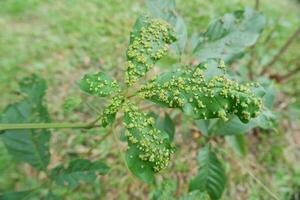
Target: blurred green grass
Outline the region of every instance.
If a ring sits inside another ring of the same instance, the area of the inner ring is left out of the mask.
[[[146,11],[145,6],[142,0],[33,0],[0,0],[0,110],[4,108],[6,104],[13,102],[16,98],[17,80],[31,73],[41,74],[47,81],[49,86],[48,103],[53,118],[57,120],[79,120],[82,116],[85,120],[89,116],[76,113],[62,113],[64,101],[70,96],[76,96],[79,91],[75,83],[84,73],[102,70],[122,78],[125,51],[132,26],[137,16]],[[137,198],[144,195],[145,186],[138,181],[132,179],[123,168],[122,159],[115,159],[121,157],[115,149],[117,148],[111,139],[99,146],[78,131],[72,131],[66,130],[62,136],[56,130],[53,140],[52,147],[63,149],[60,153],[53,151],[53,163],[68,159],[73,156],[68,152],[76,149],[85,148],[90,145],[95,145],[101,153],[98,157],[106,159],[115,168],[113,174],[102,180],[103,182],[81,188],[74,193],[59,188],[59,193],[67,196],[71,199],[93,199],[101,195],[105,199],[117,198],[122,199]],[[270,137],[263,137],[258,145],[259,152],[256,158],[259,165],[264,166],[263,170],[258,170],[258,176],[267,182],[270,188],[282,194],[294,187],[294,183],[299,183],[300,174],[295,175],[294,163],[287,160],[283,152],[289,144],[288,140],[281,134],[270,133]],[[276,53],[276,49],[282,45],[295,29],[300,20],[300,6],[293,0],[265,0],[260,2],[260,7],[267,17],[268,25],[263,37],[274,31],[271,44],[268,51],[258,45],[258,55],[263,57],[262,62],[266,62]],[[243,0],[222,1],[216,0],[207,1],[203,0],[177,0],[178,12],[184,17],[189,29],[189,34],[205,30],[210,20],[225,13],[249,6],[254,6],[255,1]],[[5,191],[30,188],[38,185],[38,178],[26,178],[35,173],[25,167],[26,171],[7,155],[2,143],[0,147],[0,192]],[[223,199],[235,199],[238,193],[246,188],[249,199],[270,199],[261,187],[247,178],[241,178],[242,173],[230,174],[230,185]],[[181,170],[191,176],[185,163],[192,162],[193,156],[188,154],[191,148],[182,148],[178,153],[172,177]],[[300,47],[299,39],[272,70],[282,70],[282,65],[298,55]],[[171,194],[175,193],[172,180],[169,187],[164,184],[158,187],[169,188]],[[151,186],[149,195],[160,188]],[[106,130],[97,130],[95,137]],[[102,103],[92,102],[97,108]],[[242,189],[234,186],[239,183],[242,185]],[[280,21],[275,30],[271,28]],[[87,107],[79,111],[88,111]],[[266,145],[270,145],[268,149],[264,149]],[[294,66],[283,66],[289,68]],[[276,143],[281,145],[271,145]],[[128,189],[131,193],[127,194]]]

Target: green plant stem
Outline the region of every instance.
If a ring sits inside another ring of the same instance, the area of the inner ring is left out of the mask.
[[[97,127],[99,127],[99,125],[97,125],[89,123],[22,123],[18,124],[0,124],[0,131],[9,130],[29,129],[44,129],[69,128],[83,128],[87,129]]]
[[[121,120],[122,122],[122,118],[120,117],[116,119],[116,122],[114,122],[110,128],[104,136],[102,136],[102,138],[98,141],[97,142],[95,145],[92,145],[88,152],[88,155],[91,155],[93,149],[97,147],[96,146],[101,144],[107,137],[113,133],[115,126],[114,128],[115,124],[117,125],[120,124]]]

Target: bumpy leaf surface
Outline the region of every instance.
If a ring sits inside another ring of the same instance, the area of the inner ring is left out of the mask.
[[[56,183],[57,184],[61,186],[67,186],[71,188],[74,188],[78,186],[81,182],[85,182],[88,183],[92,182],[96,179],[96,175],[99,174],[106,174],[109,170],[108,166],[102,162],[100,161],[95,161],[93,162],[88,160],[82,159],[75,159],[77,160],[72,160],[66,167],[62,164],[58,166],[51,170],[51,177]]]
[[[23,79],[20,83],[20,90],[24,98],[20,102],[13,104],[9,105],[5,110],[2,116],[1,123],[37,123],[50,122],[50,118],[46,107],[43,102],[43,98],[45,94],[46,90],[46,85],[45,81],[36,75],[31,76]],[[16,159],[20,161],[26,162],[30,164],[34,167],[39,170],[45,170],[48,164],[50,159],[49,146],[50,135],[50,131],[46,130],[8,130],[3,132],[1,136],[9,153]]]
[[[105,97],[111,95],[111,94],[116,92],[120,92],[120,87],[117,82],[103,72],[99,72],[95,74],[87,74],[79,81],[79,85],[82,90],[92,95],[96,96]]]
[[[253,86],[255,89],[256,84],[246,84],[242,85],[232,80],[228,79],[225,75],[221,75],[209,77],[210,75],[206,72],[206,68],[210,68],[207,63],[198,66],[194,69],[190,68],[180,69],[162,74],[155,78],[140,89],[139,94],[142,98],[148,99],[161,105],[172,108],[180,108],[188,115],[196,119],[222,118],[225,122],[230,114],[234,114],[238,116],[240,120],[246,123],[250,120],[251,117],[256,117],[259,113],[261,105],[261,98],[255,95],[251,88]],[[218,67],[223,69],[224,65],[222,61]]]
[[[153,181],[154,173],[166,168],[169,163],[171,155],[174,151],[174,148],[170,144],[168,134],[154,127],[155,119],[146,114],[138,110],[137,106],[131,103],[127,103],[125,106],[125,111],[124,122],[126,130],[125,135],[127,139],[128,143],[128,150],[126,153],[126,159],[128,167],[132,172],[135,175],[144,181],[149,183]]]
[[[115,121],[116,115],[119,110],[123,104],[124,100],[124,96],[123,96],[119,94],[115,96],[114,96],[107,107],[104,109],[101,115],[102,115],[100,121],[102,126],[105,127],[110,124],[111,124]]]
[[[206,148],[201,149],[197,159],[198,159],[199,167],[197,176],[191,181],[189,187],[190,191],[198,190],[202,192],[207,192],[211,199],[216,200],[220,199],[221,196],[225,187],[226,181],[226,179],[224,169],[221,162],[220,162],[215,154],[212,149],[208,146],[204,147]]]
[[[260,13],[249,8],[246,8],[245,10],[227,14],[222,17],[211,22],[206,32],[201,36],[197,45],[195,49],[195,56],[201,61],[211,58],[219,58],[223,59],[227,62],[234,58],[238,54],[242,52],[247,47],[251,46],[256,43],[257,40],[265,25],[265,17]]]
[[[163,20],[157,19],[152,19],[146,16],[142,16],[137,19],[132,32],[130,39],[130,43],[127,52],[127,56],[126,71],[125,78],[126,84],[131,85],[136,82],[139,78],[143,77],[153,66],[156,62],[158,60],[167,53],[169,45],[175,40],[175,36],[173,31],[169,24]]]
[[[171,49],[175,51],[177,53],[181,53],[183,52],[186,45],[187,39],[187,28],[183,19],[175,10],[176,6],[176,4],[175,0],[146,0],[146,4],[150,12],[154,17],[162,19],[168,22],[173,27],[177,37],[177,41],[175,42],[171,45]]]

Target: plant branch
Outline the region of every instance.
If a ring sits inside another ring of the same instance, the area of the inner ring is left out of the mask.
[[[259,10],[260,2],[259,0],[255,0],[255,9],[258,11]]]
[[[271,41],[273,34],[274,36],[274,33],[278,27],[280,20],[281,22],[282,16],[280,16],[275,19],[275,23],[274,25],[269,32],[265,39],[263,43],[265,46],[269,44],[268,43]]]
[[[285,81],[295,75],[299,73],[300,71],[300,63],[296,68],[286,74],[281,76],[279,75],[271,75],[270,78],[275,80],[276,82],[281,83]]]
[[[96,127],[100,127],[100,125],[97,125],[89,123],[21,123],[19,124],[0,124],[0,131],[8,130],[12,130],[29,129],[49,129],[54,128],[52,129],[61,128],[82,128],[87,129]]]
[[[262,75],[266,74],[269,68],[281,58],[281,57],[287,50],[296,38],[297,39],[300,35],[300,25],[296,30],[290,37],[286,42],[280,49],[278,53],[274,56],[272,60],[264,66],[263,65],[263,69],[261,73]]]
[[[281,81],[285,80],[298,73],[299,71],[300,73],[300,63],[296,68],[285,75],[284,74],[281,78]]]

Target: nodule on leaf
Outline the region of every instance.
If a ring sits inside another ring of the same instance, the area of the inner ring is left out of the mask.
[[[78,83],[81,89],[89,94],[96,96],[102,97],[106,97],[112,94],[113,93],[119,92],[122,90],[121,89],[117,82],[103,72],[99,72],[95,74],[86,74]]]
[[[176,34],[177,38],[177,39],[171,46],[171,51],[172,49],[175,53],[179,54],[183,53],[184,49],[185,49],[188,35],[187,30],[187,28],[183,18],[175,11],[176,5],[176,4],[175,0],[146,0],[146,4],[149,11],[154,17],[162,19],[169,23],[173,28]]]
[[[109,104],[106,108],[104,108],[103,112],[102,112],[100,121],[102,126],[105,127],[110,124],[112,124],[115,120],[116,115],[119,110],[122,106],[125,99],[126,98],[122,95],[118,94],[117,95],[113,97]]]
[[[137,20],[134,26],[133,30],[131,34],[130,41],[127,51],[127,57],[125,79],[126,84],[130,86],[146,74],[153,66],[156,62],[158,60],[167,53],[170,44],[176,39],[174,32],[168,23],[162,20],[158,19],[152,19],[146,16],[140,16]]]
[[[146,182],[152,182],[154,174],[166,168],[168,165],[171,158],[171,155],[174,151],[174,147],[171,146],[168,134],[154,127],[155,120],[151,117],[145,113],[139,111],[138,107],[132,103],[128,102],[125,106],[124,104],[125,109],[124,124],[126,129],[125,133],[128,143],[128,149],[126,157],[127,164],[132,173]]]
[[[249,121],[253,117],[258,116],[261,108],[262,100],[251,91],[251,87],[257,87],[257,85],[252,83],[246,84],[239,84],[235,81],[228,78],[224,75],[214,76],[208,80],[205,76],[205,70],[210,66],[207,64],[197,66],[196,68],[189,67],[161,74],[140,88],[139,96],[169,108],[179,108],[186,114],[196,119],[201,119],[220,118],[227,122],[229,114],[234,114],[238,116],[241,121],[245,123]],[[224,67],[221,63],[220,68]]]

